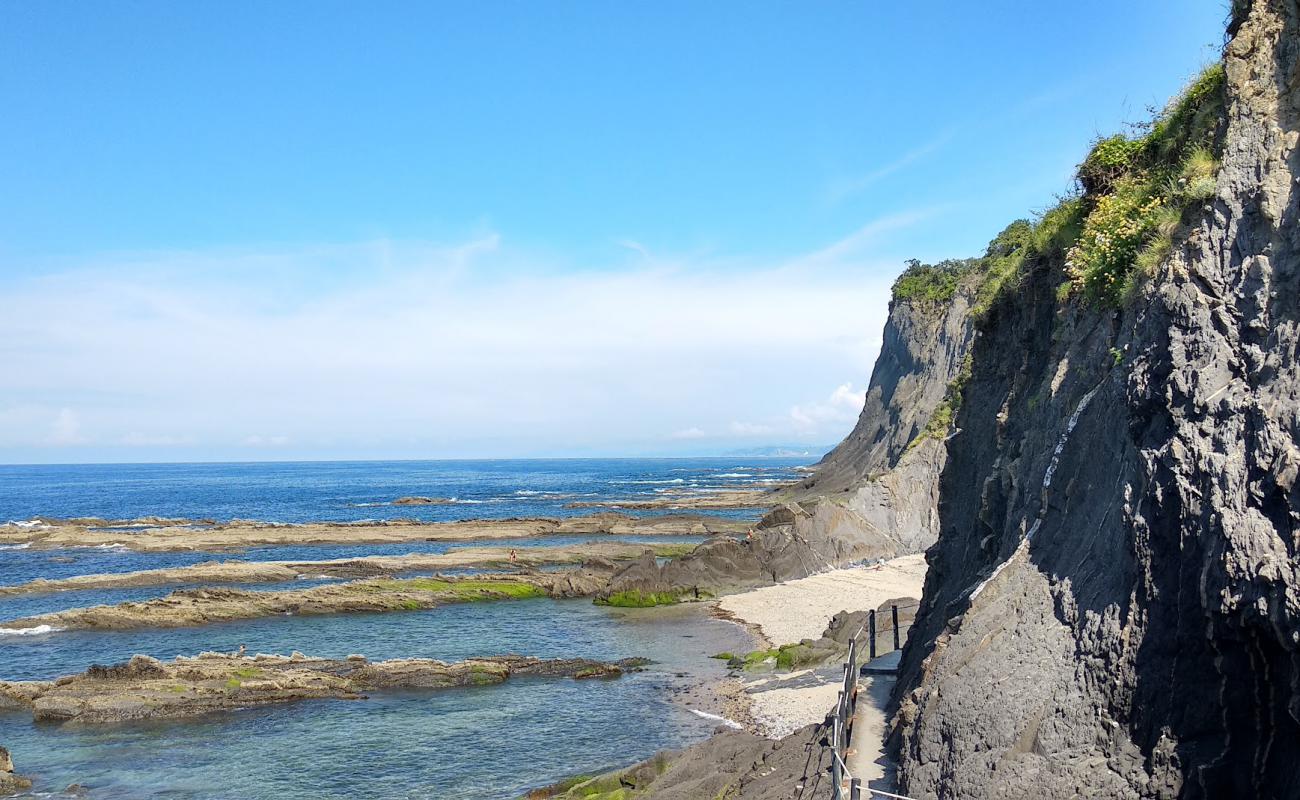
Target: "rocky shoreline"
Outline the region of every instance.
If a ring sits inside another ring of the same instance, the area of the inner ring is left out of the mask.
[[[0,632],[14,634],[33,630],[54,631],[77,630],[126,630],[142,628],[180,628],[265,617],[413,611],[426,610],[453,603],[590,596],[605,585],[615,566],[610,562],[592,561],[580,569],[561,573],[493,573],[472,578],[444,577],[354,581],[303,589],[260,591],[226,588],[205,588],[178,590],[162,597],[145,601],[73,609],[7,621]]]
[[[548,547],[509,548],[505,547],[475,547],[455,549],[443,554],[412,554],[312,561],[211,561],[183,567],[116,573],[91,574],[59,579],[37,579],[21,584],[0,587],[0,597],[93,589],[155,587],[168,585],[286,583],[305,578],[361,578],[455,569],[500,568],[533,568],[568,564],[577,565],[591,559],[626,562],[650,550],[656,557],[678,556],[695,549],[692,544],[649,544],[591,541],[579,544]]]
[[[268,705],[315,699],[364,700],[368,691],[399,689],[441,689],[499,684],[515,676],[565,677],[579,679],[618,677],[647,663],[641,658],[608,663],[581,658],[547,660],[515,656],[475,659],[451,663],[429,659],[405,659],[371,662],[358,654],[341,660],[310,658],[296,652],[289,656],[204,653],[194,657],[178,657],[170,664],[139,654],[126,663],[109,667],[93,666],[85,672],[46,682],[0,682],[0,704],[27,709],[35,722],[98,724],[132,720],[180,718]]]
[[[223,523],[167,518],[145,518],[140,520],[44,519],[0,525],[0,545],[47,549],[89,547],[117,547],[144,552],[235,550],[255,546],[326,544],[387,544],[533,538],[545,536],[610,536],[631,535],[658,536],[744,534],[753,524],[706,515],[682,514],[639,518],[624,514],[611,512],[561,519],[545,518],[427,522],[408,520],[351,523],[325,522],[293,524],[241,521]]]

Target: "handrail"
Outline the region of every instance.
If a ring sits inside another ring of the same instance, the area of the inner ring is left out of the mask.
[[[878,633],[875,610],[870,610],[861,628],[849,641],[848,654],[843,666],[843,680],[836,704],[827,719],[831,732],[828,744],[832,757],[831,769],[833,800],[861,800],[863,788],[871,795],[897,800],[913,800],[905,796],[863,786],[861,780],[853,777],[845,762],[856,711],[859,655],[858,638],[865,631],[869,631],[869,660],[877,656],[876,638]],[[891,607],[893,644],[895,650],[901,649],[898,609],[896,604]],[[846,794],[844,785],[846,778],[850,788]]]

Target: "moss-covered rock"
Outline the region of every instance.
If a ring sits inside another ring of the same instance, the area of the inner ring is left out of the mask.
[[[608,597],[596,599],[596,604],[627,608],[644,608],[665,605],[672,605],[681,602],[681,595],[674,592],[645,592],[637,590],[628,590],[611,593]]]

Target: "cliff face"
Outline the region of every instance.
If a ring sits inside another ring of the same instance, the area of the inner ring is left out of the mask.
[[[945,426],[931,426],[930,422],[943,404],[964,363],[972,340],[970,309],[974,298],[975,276],[967,275],[956,284],[951,296],[940,303],[897,297],[891,304],[880,353],[872,373],[862,413],[851,434],[819,463],[813,475],[783,492],[786,498],[798,500],[810,512],[802,522],[807,537],[833,530],[835,540],[858,542],[862,555],[887,557],[924,551],[938,535],[938,478],[946,462]]]
[[[1233,39],[1225,51],[1227,124],[1214,195],[1188,220],[1153,278],[1130,303],[1115,311],[1056,295],[1066,271],[1063,255],[1032,261],[1016,294],[993,305],[971,346],[971,365],[939,483],[939,530],[919,615],[905,650],[895,733],[903,794],[918,797],[1300,797],[1300,435],[1300,155],[1300,5],[1293,0],[1258,0],[1237,6]],[[860,452],[866,438],[836,450]],[[890,451],[872,440],[873,459]]]

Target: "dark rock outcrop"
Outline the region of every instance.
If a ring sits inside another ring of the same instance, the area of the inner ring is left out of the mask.
[[[824,732],[818,727],[808,727],[777,742],[745,732],[720,733],[707,741],[683,751],[666,753],[628,769],[595,777],[572,780],[527,794],[528,800],[591,798],[616,800],[634,797],[658,800],[707,800],[712,797],[738,800],[792,800],[830,797],[829,754],[819,743]]]
[[[1185,224],[1172,255],[1134,302],[1115,312],[1055,297],[1065,266],[1052,258],[1033,265],[1015,297],[996,304],[972,348],[972,366],[940,484],[940,537],[932,551],[922,607],[904,654],[896,729],[902,793],[918,797],[1037,797],[1152,798],[1300,797],[1300,447],[1300,154],[1300,6],[1292,0],[1235,3],[1234,38],[1225,50],[1228,114],[1216,195]]]
[[[28,779],[15,773],[13,762],[7,749],[0,747],[0,797],[13,795],[31,789],[32,782]]]
[[[688,554],[660,564],[649,550],[641,558],[618,569],[597,596],[603,600],[625,596],[693,600],[804,577],[852,562],[891,555],[893,550],[882,549],[853,522],[837,518],[835,512],[821,514],[795,503],[785,503],[770,512],[744,537],[711,537]]]

